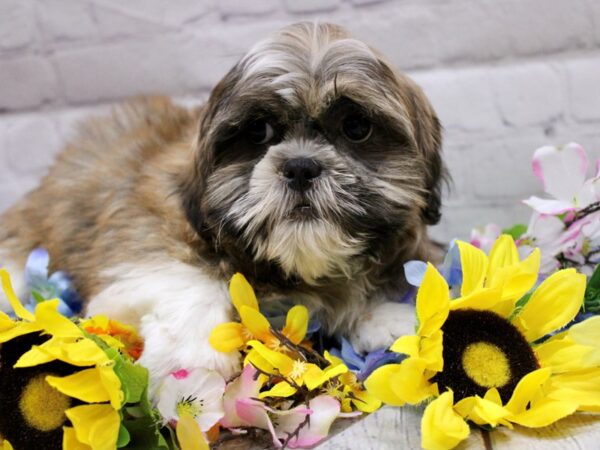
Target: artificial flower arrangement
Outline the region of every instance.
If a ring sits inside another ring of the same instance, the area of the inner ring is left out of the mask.
[[[82,305],[65,273],[48,274],[48,254],[41,248],[31,253],[24,275],[32,293],[23,305],[14,294],[7,272],[0,270],[1,283],[15,314],[0,313],[0,448],[129,449],[205,450],[237,436],[263,437],[275,448],[306,448],[325,440],[335,420],[374,412],[383,405],[424,404],[421,432],[423,449],[451,449],[469,436],[470,424],[490,429],[499,426],[543,427],[577,411],[600,412],[600,315],[600,269],[600,178],[585,179],[588,161],[584,150],[575,143],[563,147],[545,147],[535,152],[533,168],[552,200],[533,197],[526,201],[535,211],[529,226],[517,225],[503,232],[495,224],[473,232],[471,243],[454,241],[441,267],[414,260],[405,266],[407,280],[416,287],[416,334],[400,337],[391,347],[360,356],[345,339],[335,348],[323,349],[318,329],[305,306],[291,306],[282,312],[260,304],[247,280],[239,273],[230,280],[230,295],[240,321],[223,324],[213,330],[210,340],[215,350],[242,353],[243,371],[232,380],[224,380],[218,373],[200,368],[184,368],[167,376],[152,399],[148,398],[148,372],[136,362],[144,347],[133,328],[101,316],[84,319],[72,318]]]

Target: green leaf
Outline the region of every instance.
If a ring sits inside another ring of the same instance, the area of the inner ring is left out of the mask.
[[[43,302],[46,301],[46,298],[39,293],[38,291],[32,290],[31,293],[36,303],[38,303],[38,304]]]
[[[148,370],[143,367],[123,358],[120,358],[115,361],[114,371],[121,381],[123,391],[125,398],[125,403],[137,403],[141,402],[148,385]]]
[[[530,299],[533,293],[527,293],[520,299],[516,302],[515,307],[512,313],[508,319],[510,321],[514,320],[514,318],[518,316],[521,311],[528,302]]]
[[[507,234],[513,237],[514,240],[518,239],[524,234],[525,234],[528,228],[527,225],[521,224],[517,224],[509,228],[503,229],[502,232],[503,234]]]
[[[126,446],[130,441],[130,434],[123,424],[121,424],[119,431],[119,433],[117,443],[117,448],[121,448]]]
[[[595,270],[588,282],[585,293],[584,298],[584,302],[583,309],[585,312],[600,313],[600,265],[597,265]]]
[[[130,441],[126,448],[129,450],[169,450],[170,447],[158,428],[157,425],[152,418],[146,416],[139,419],[124,421],[124,425],[127,429],[131,437]]]

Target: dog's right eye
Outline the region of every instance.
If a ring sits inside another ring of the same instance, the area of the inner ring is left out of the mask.
[[[266,120],[260,119],[254,121],[249,124],[246,130],[248,136],[251,142],[258,145],[265,144],[272,140],[274,136],[274,129]]]

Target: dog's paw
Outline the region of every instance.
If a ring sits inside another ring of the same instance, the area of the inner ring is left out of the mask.
[[[150,380],[150,394],[153,396],[163,379],[173,372],[184,369],[204,368],[217,371],[227,380],[231,378],[241,370],[241,358],[238,352],[223,353],[213,349],[209,342],[210,331],[214,325],[210,323],[204,323],[200,320],[189,324],[189,328],[162,321],[155,315],[150,315],[142,318],[141,332],[145,340],[145,348],[139,363],[149,370]]]
[[[414,306],[409,304],[387,302],[379,305],[372,309],[358,324],[348,338],[356,351],[362,353],[389,347],[399,336],[414,334],[415,318]]]

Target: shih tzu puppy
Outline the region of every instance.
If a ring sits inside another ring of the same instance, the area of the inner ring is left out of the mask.
[[[78,291],[88,300],[86,314],[103,314],[139,326],[146,343],[142,359],[155,380],[178,368],[204,366],[229,375],[238,369],[238,355],[218,353],[210,347],[208,337],[215,325],[233,319],[227,281],[237,271],[248,277],[262,303],[284,298],[307,305],[329,333],[347,336],[362,352],[390,344],[400,334],[409,332],[413,314],[400,304],[391,302],[404,287],[403,263],[410,259],[431,259],[433,247],[426,234],[426,225],[439,221],[440,185],[444,172],[440,151],[440,125],[432,108],[420,88],[376,51],[332,24],[299,23],[286,27],[252,48],[215,87],[206,105],[192,111],[160,98],[140,99],[117,109],[111,117],[93,119],[83,124],[78,137],[69,144],[40,186],[0,218],[0,264],[13,273],[18,290],[24,288],[21,272],[27,254],[38,246],[49,250],[52,266],[71,273]]]

